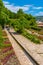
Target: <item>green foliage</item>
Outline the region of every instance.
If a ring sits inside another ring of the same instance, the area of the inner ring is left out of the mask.
[[[0,0],[0,14],[2,10],[3,9],[3,5],[2,0]]]
[[[14,27],[14,28],[17,32],[22,33],[23,29],[24,31],[24,26],[23,25],[21,21],[20,23],[20,19],[15,19],[14,21],[13,19],[13,23],[11,19],[11,24],[10,25]]]
[[[30,26],[36,26],[37,25],[36,22],[35,18],[31,15],[25,14],[21,8],[17,13],[16,16],[17,14],[17,18],[13,19],[10,19],[10,25],[14,27],[17,32],[22,32],[24,28],[25,30],[25,28],[28,29],[32,27]]]
[[[31,26],[31,29],[38,31],[42,30],[41,29],[41,28],[35,26]]]
[[[24,16],[27,20],[31,20],[32,19],[36,17],[34,17],[30,14],[24,14]]]
[[[3,28],[4,26],[7,22],[8,20],[8,16],[3,12],[1,12],[0,20],[0,24]]]
[[[7,20],[7,15],[2,11],[4,10],[4,6],[2,0],[0,0],[0,24],[4,29],[4,26]]]
[[[30,28],[30,27],[35,25],[36,24],[35,17],[34,17],[30,14],[25,14],[22,9],[19,9],[17,13],[14,13],[9,10],[6,8],[4,6],[2,2],[2,0],[0,0],[0,6],[1,10],[0,19],[0,23],[2,26],[3,28],[5,25],[6,24],[13,25],[13,27],[15,27],[19,28],[21,26],[20,30],[23,26],[23,28],[28,28],[26,29]],[[20,20],[17,22],[18,18]],[[17,20],[14,21],[14,19],[17,19]],[[2,9],[3,9],[3,10],[2,11]],[[12,19],[12,20],[11,21],[11,19]],[[15,24],[16,24],[16,25],[15,26]]]
[[[27,29],[31,29],[29,28],[33,29],[38,30],[36,21],[35,17],[34,17],[30,14],[25,14],[22,9],[19,9],[17,13],[14,13],[9,10],[8,9],[4,7],[2,0],[0,0],[0,25],[4,28],[5,25],[8,25],[13,26],[13,27],[17,32],[22,33],[23,33],[23,35],[27,37],[29,39],[34,42],[39,43],[39,40],[34,36],[30,34],[29,34],[25,31],[23,30]],[[2,36],[1,35],[1,37],[2,37]]]
[[[15,13],[11,12],[11,11],[4,7],[3,10],[3,11],[10,19],[14,19],[15,17]]]
[[[10,47],[12,45],[10,44],[2,44],[1,42],[0,46],[0,50],[2,48]]]
[[[34,35],[30,34],[25,31],[21,34],[24,36],[29,39],[33,42],[37,44],[40,44],[40,40]]]
[[[0,25],[0,49],[3,48],[11,46],[11,44],[4,44],[4,40],[3,36],[2,27]]]
[[[17,13],[18,14],[24,14],[23,10],[21,9],[19,9]]]
[[[0,24],[2,27],[3,29],[6,23],[7,24],[8,24],[10,20],[8,19],[12,18],[10,19],[14,18],[15,13],[11,12],[11,11],[4,7],[2,0],[0,0]]]
[[[0,25],[0,48],[3,44],[3,40],[2,33],[2,29]]]

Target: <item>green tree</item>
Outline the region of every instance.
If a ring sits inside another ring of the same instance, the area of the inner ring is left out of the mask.
[[[3,8],[3,4],[2,0],[0,0],[0,14]]]
[[[18,14],[23,14],[24,13],[22,9],[19,9],[17,13]]]
[[[3,29],[8,20],[8,16],[3,12],[1,12],[0,20],[0,24],[2,27]]]

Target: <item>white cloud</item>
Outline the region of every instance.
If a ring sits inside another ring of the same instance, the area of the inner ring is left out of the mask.
[[[9,3],[10,2],[3,1],[4,5],[8,5]]]
[[[37,7],[33,6],[33,9],[37,9],[38,10],[43,8],[43,7]]]
[[[3,4],[4,2],[5,7],[12,11],[13,12],[17,13],[16,12],[20,9],[23,9],[23,11],[28,11],[30,7],[30,5],[20,6],[14,6],[14,5],[9,3],[9,2],[4,1]]]
[[[35,16],[43,16],[43,12],[38,12],[40,13],[36,13]]]
[[[26,12],[27,11],[29,11],[29,13],[33,13],[36,15],[34,16],[43,15],[43,12],[35,13],[37,14],[34,13],[34,9],[38,10],[43,8],[43,7],[37,7],[33,5],[26,5],[20,6],[16,6],[12,3],[11,5],[9,2],[5,1],[3,1],[4,4],[6,8],[7,8],[13,12],[17,13],[16,12],[20,9],[24,9],[22,10]],[[31,7],[31,11],[30,9]]]

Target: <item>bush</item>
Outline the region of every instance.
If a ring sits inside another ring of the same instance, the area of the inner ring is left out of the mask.
[[[27,31],[25,31],[21,34],[24,36],[29,39],[33,42],[39,44],[40,44],[40,40],[35,36],[31,34],[27,33]]]
[[[15,29],[18,33],[22,33],[24,31],[24,27],[21,25],[15,28]]]
[[[0,25],[0,48],[3,44],[3,42],[4,40],[2,36],[2,29]]]
[[[38,27],[33,26],[30,28],[38,31],[42,30]]]

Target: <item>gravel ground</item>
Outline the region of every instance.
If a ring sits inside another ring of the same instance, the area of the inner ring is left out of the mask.
[[[20,65],[20,64],[16,56],[17,55],[12,55],[12,57],[10,57],[6,64],[3,65]]]

